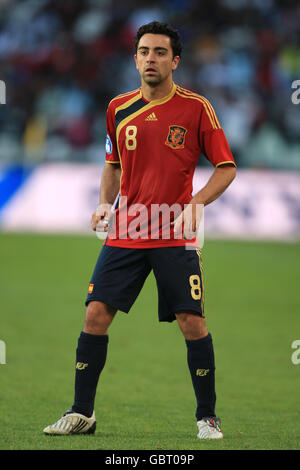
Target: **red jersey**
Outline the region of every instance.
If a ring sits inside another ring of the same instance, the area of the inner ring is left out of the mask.
[[[166,205],[183,209],[192,199],[193,177],[200,153],[204,154],[214,167],[227,163],[236,164],[223,131],[212,106],[204,97],[173,84],[172,91],[164,98],[148,102],[143,98],[141,88],[118,96],[109,103],[107,114],[106,162],[121,165],[120,197],[126,201],[126,226],[121,224],[122,204],[116,211],[116,230],[113,235],[109,234],[106,240],[106,245],[130,248],[151,248],[167,246],[180,246],[195,243],[195,239],[188,242],[182,238],[176,238],[171,227],[169,236],[165,237],[162,231],[163,223],[160,216],[158,231],[150,232],[151,208]],[[137,226],[139,222],[139,228],[137,237]],[[176,215],[176,210],[173,217],[173,221]]]

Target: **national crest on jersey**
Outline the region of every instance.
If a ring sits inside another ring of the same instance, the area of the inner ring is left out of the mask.
[[[173,149],[180,149],[184,148],[185,137],[187,130],[181,126],[175,125],[171,125],[173,126],[169,126],[169,132],[166,140],[165,143],[167,145]]]

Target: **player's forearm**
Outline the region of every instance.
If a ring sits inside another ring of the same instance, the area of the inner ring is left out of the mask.
[[[103,170],[102,175],[100,189],[100,204],[113,204],[117,196],[120,189],[120,184],[121,170],[120,166],[116,164],[106,163]]]
[[[217,167],[209,180],[205,186],[194,196],[190,202],[194,204],[204,204],[204,206],[209,204],[218,198],[228,187],[231,183],[235,177],[236,173],[236,168],[232,165],[222,165],[224,166]]]

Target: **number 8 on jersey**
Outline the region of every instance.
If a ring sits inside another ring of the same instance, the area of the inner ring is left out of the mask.
[[[137,127],[133,125],[131,125],[126,127],[125,136],[126,136],[126,140],[125,142],[127,150],[135,150],[137,145],[136,137],[137,133]]]

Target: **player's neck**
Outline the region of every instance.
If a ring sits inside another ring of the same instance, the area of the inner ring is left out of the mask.
[[[166,82],[162,83],[161,83],[155,87],[150,86],[144,82],[142,82],[141,87],[142,94],[144,99],[148,101],[151,101],[164,98],[165,97],[171,93],[173,86],[173,80],[171,79]]]

